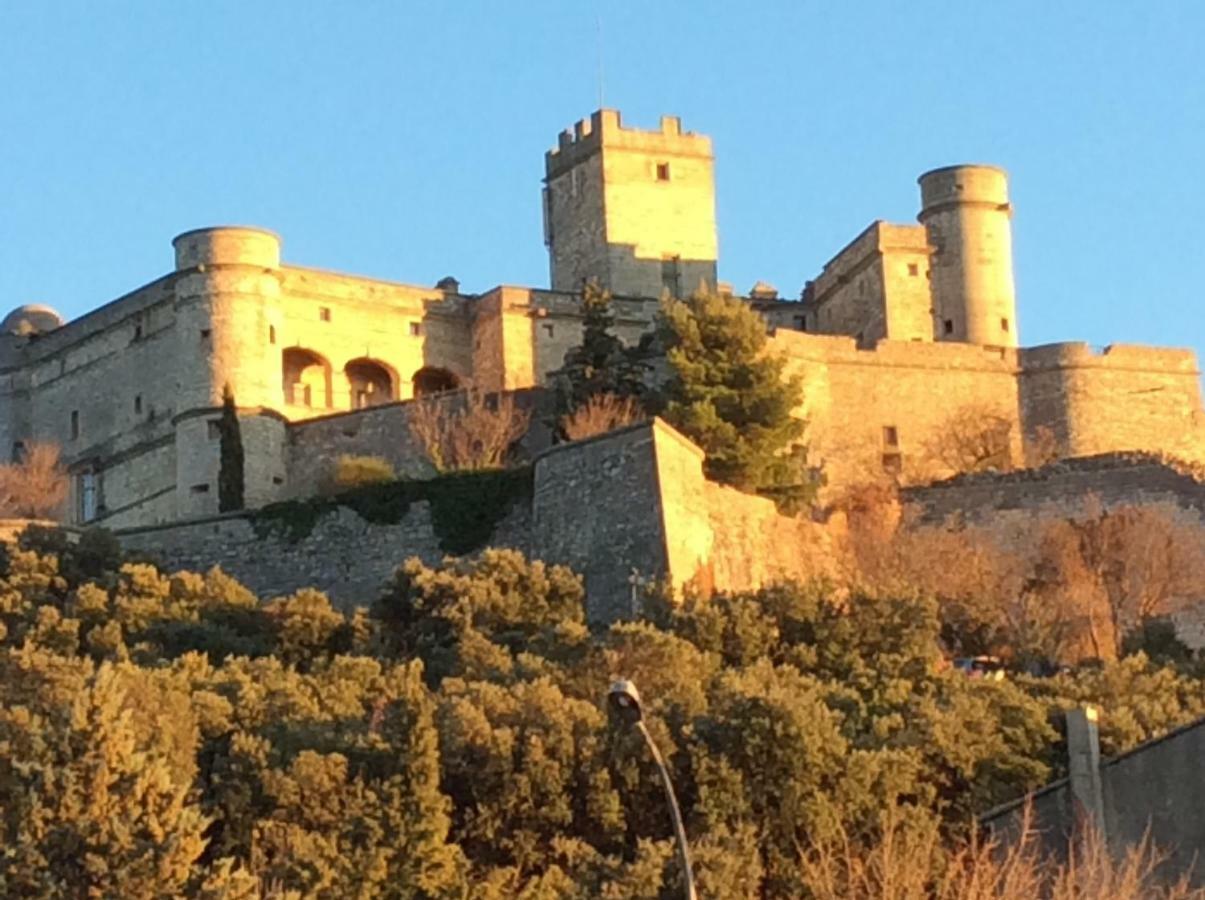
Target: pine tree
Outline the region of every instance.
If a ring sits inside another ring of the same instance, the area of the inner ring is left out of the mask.
[[[233,392],[229,384],[224,386],[222,413],[219,422],[220,447],[219,490],[219,512],[225,512],[244,509],[244,452],[239,421]]]
[[[610,294],[591,281],[583,291],[581,306],[583,321],[582,343],[567,352],[562,366],[558,400],[559,416],[571,413],[593,397],[606,394],[617,398],[640,397],[645,392],[644,374],[647,369],[614,333],[615,318]]]
[[[709,477],[744,490],[772,497],[784,511],[793,511],[811,500],[819,483],[817,473],[806,465],[806,449],[801,442],[806,423],[790,414],[801,397],[802,383],[798,377],[785,377],[785,361],[765,352],[766,330],[764,319],[740,300],[701,292],[684,301],[669,298],[664,302],[659,318],[659,335],[665,347],[672,375],[664,389],[664,417],[706,451],[705,469]]]

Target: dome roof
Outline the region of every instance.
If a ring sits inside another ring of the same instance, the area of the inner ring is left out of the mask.
[[[37,304],[28,304],[19,307],[8,314],[0,323],[0,333],[25,335],[52,331],[64,324],[64,320],[58,312],[48,306]]]

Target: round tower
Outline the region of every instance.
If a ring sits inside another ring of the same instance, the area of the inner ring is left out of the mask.
[[[177,399],[175,414],[177,482],[177,514],[182,517],[206,515],[218,512],[218,475],[220,468],[220,444],[216,427],[226,385],[232,389],[239,412],[245,461],[245,505],[256,506],[274,498],[283,483],[284,418],[274,411],[281,401],[281,357],[269,327],[270,314],[280,305],[280,239],[274,233],[256,228],[218,227],[189,231],[173,239],[176,257],[175,316]]]
[[[929,171],[918,178],[923,206],[917,219],[925,226],[932,253],[930,271],[935,339],[999,346],[1017,346],[1017,331],[1007,176],[1003,169],[984,165],[957,165]]]

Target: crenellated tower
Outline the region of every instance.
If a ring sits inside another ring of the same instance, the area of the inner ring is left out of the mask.
[[[930,268],[935,340],[1015,347],[1018,342],[1007,175],[1002,169],[984,165],[959,165],[932,170],[919,177],[922,205],[918,219],[925,227],[932,252]]]
[[[683,131],[678,117],[663,117],[657,132],[623,127],[618,111],[603,109],[561,134],[557,147],[547,153],[544,198],[545,239],[550,255],[551,285],[554,290],[575,291],[592,278],[619,296],[656,297],[667,291],[675,297],[691,293],[702,282],[714,288],[716,281],[717,242],[715,221],[714,162],[710,138]]]

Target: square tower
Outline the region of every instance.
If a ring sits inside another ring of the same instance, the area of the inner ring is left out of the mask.
[[[711,140],[706,136],[683,132],[677,117],[663,117],[658,131],[624,128],[617,110],[599,110],[560,135],[558,146],[547,153],[544,198],[545,241],[550,253],[551,285],[554,290],[577,291],[592,278],[618,296],[657,297],[667,290],[674,296],[688,295],[702,283],[715,287],[717,251],[714,187],[714,162]]]

